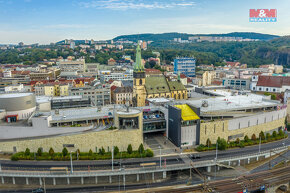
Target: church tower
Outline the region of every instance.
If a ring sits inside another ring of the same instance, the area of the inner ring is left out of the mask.
[[[140,107],[145,106],[146,95],[145,84],[145,74],[144,67],[142,63],[141,54],[141,49],[139,43],[140,42],[138,42],[136,50],[136,58],[134,66],[133,75],[134,82],[133,83],[133,90],[134,106]]]

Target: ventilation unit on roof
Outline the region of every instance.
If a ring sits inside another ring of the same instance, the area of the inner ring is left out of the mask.
[[[207,100],[203,100],[202,103],[202,107],[208,107],[208,101]]]

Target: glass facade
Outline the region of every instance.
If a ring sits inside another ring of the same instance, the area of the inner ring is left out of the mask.
[[[183,58],[176,58],[174,61],[174,73],[177,74],[179,72],[186,75],[188,77],[195,77],[195,74],[196,62],[195,58],[191,57],[185,57]]]

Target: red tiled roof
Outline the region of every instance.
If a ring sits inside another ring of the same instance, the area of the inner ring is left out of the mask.
[[[151,74],[149,73],[157,74],[161,74],[161,71],[157,69],[145,69],[145,73],[148,74],[148,73]]]
[[[180,78],[185,78],[188,77],[184,74],[180,74]]]
[[[274,76],[259,76],[257,84],[257,86],[275,87],[277,87],[281,88],[283,86],[290,86],[290,77]]]
[[[222,81],[217,80],[213,80],[215,81],[212,81],[212,85],[222,85]]]
[[[111,87],[111,91],[113,91],[118,87],[114,85]]]

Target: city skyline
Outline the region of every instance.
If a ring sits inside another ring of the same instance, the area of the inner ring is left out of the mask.
[[[54,0],[48,1],[25,0],[5,1],[0,1],[0,23],[1,27],[0,32],[0,44],[16,44],[21,41],[27,44],[38,43],[43,44],[47,44],[65,39],[87,39],[102,40],[111,39],[119,35],[125,35],[147,33],[159,33],[176,32],[194,34],[202,34],[240,32],[253,32],[278,35],[289,35],[290,28],[287,19],[290,15],[287,9],[290,4],[287,0],[279,1],[279,4],[268,0],[265,1],[259,0],[252,2],[248,0],[244,1],[234,2],[227,0],[214,1],[210,0],[172,0],[168,1],[162,0],[92,0],[72,1],[66,0],[58,1]],[[278,15],[277,22],[269,23],[265,22],[261,23],[249,22],[249,9],[260,9],[258,8],[277,9]]]

